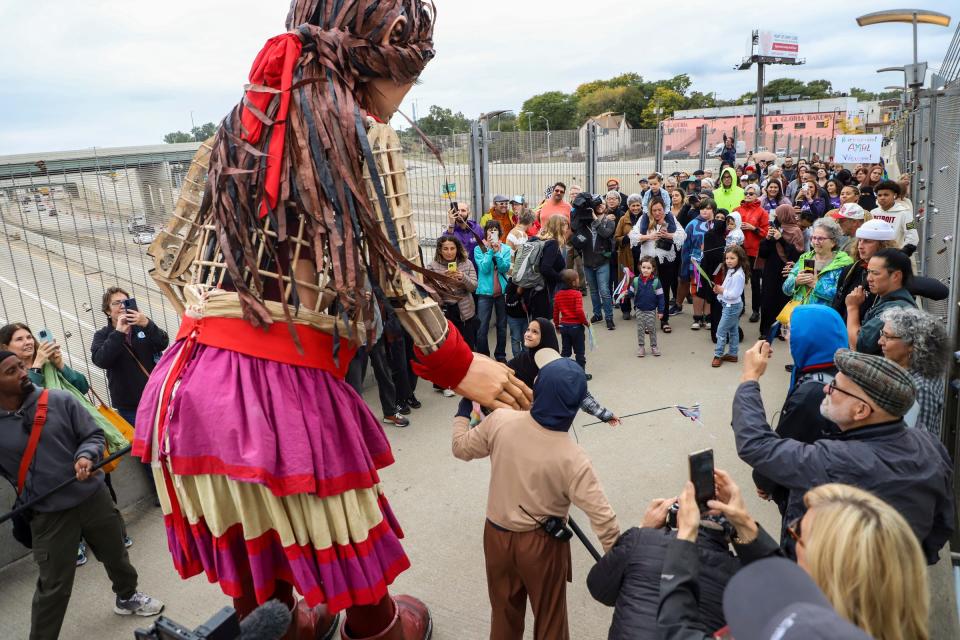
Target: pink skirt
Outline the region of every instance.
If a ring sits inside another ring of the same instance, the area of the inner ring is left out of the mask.
[[[311,606],[325,602],[332,610],[377,603],[386,594],[387,586],[410,564],[398,541],[403,534],[381,489],[377,470],[393,463],[391,450],[382,428],[360,396],[344,381],[321,369],[292,366],[197,343],[171,394],[163,444],[157,440],[161,394],[185,341],[180,341],[167,351],[151,375],[139,406],[134,451],[153,464],[168,533],[168,545],[179,573],[186,579],[202,571],[230,597],[242,597],[252,588],[259,602],[269,600],[277,579],[292,583]]]

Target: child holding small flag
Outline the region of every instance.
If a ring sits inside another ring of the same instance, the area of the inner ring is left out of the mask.
[[[651,353],[655,356],[661,356],[657,343],[657,322],[663,318],[666,311],[665,298],[662,286],[656,275],[657,265],[654,256],[642,256],[639,263],[639,274],[634,281],[634,306],[636,311],[638,343],[637,357],[645,357],[646,353],[645,344],[645,336],[650,335]]]

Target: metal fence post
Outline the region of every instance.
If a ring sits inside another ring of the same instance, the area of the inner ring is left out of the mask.
[[[663,160],[664,130],[663,122],[660,122],[656,130],[654,163],[656,172],[662,173],[663,169]]]
[[[772,139],[772,146],[771,150],[774,155],[776,156],[778,137],[778,132],[777,130],[773,130]]]
[[[914,207],[915,223],[919,222],[918,232],[920,243],[918,250],[921,275],[927,276],[929,269],[929,258],[932,253],[933,227],[930,214],[937,208],[933,199],[935,195],[939,200],[939,194],[935,194],[936,181],[935,148],[936,113],[938,100],[935,95],[930,97],[927,107],[926,128],[926,146],[927,158],[925,163],[920,166],[924,169],[927,176],[926,203],[918,204],[923,200],[913,193]]]
[[[701,171],[705,170],[705,165],[707,149],[707,125],[705,124],[700,127],[699,163],[698,167]]]
[[[586,181],[585,189],[590,193],[595,193],[598,158],[597,140],[599,127],[595,123],[591,122],[587,124],[586,137],[585,171]]]
[[[471,123],[470,142],[470,174],[473,187],[471,201],[473,214],[478,220],[484,209],[483,204],[486,200],[486,191],[489,180],[489,167],[487,163],[489,150],[486,140],[485,129],[485,124],[475,120]]]

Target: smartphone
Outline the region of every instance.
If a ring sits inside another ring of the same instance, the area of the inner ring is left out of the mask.
[[[128,298],[122,301],[125,311],[138,311],[137,303],[135,298]]]
[[[46,329],[42,329],[38,332],[37,337],[40,342],[52,343],[54,340],[52,333]]]
[[[499,231],[496,229],[491,229],[489,233],[489,238],[490,242],[498,242],[499,240]]]
[[[708,511],[707,501],[715,497],[714,456],[712,449],[705,449],[688,455],[690,479],[694,486],[696,499],[702,513]]]
[[[448,270],[449,272],[453,272],[457,271],[457,263],[455,262],[449,262],[448,265]]]
[[[780,322],[774,322],[769,331],[766,337],[767,342],[772,346],[776,340],[780,335],[781,328],[782,326]]]
[[[805,259],[803,262],[803,271],[813,272],[815,269],[815,259]]]

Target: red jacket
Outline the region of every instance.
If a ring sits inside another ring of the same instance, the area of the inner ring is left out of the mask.
[[[744,237],[745,235],[744,249],[749,257],[757,257],[760,243],[767,235],[769,228],[769,214],[762,206],[758,198],[749,204],[745,202],[735,210],[741,215],[742,222],[750,224],[757,228],[750,231],[743,229]]]
[[[553,317],[554,323],[558,328],[561,324],[568,325],[587,325],[587,320],[584,311],[582,294],[576,289],[562,289],[555,294],[554,303],[554,312]]]

